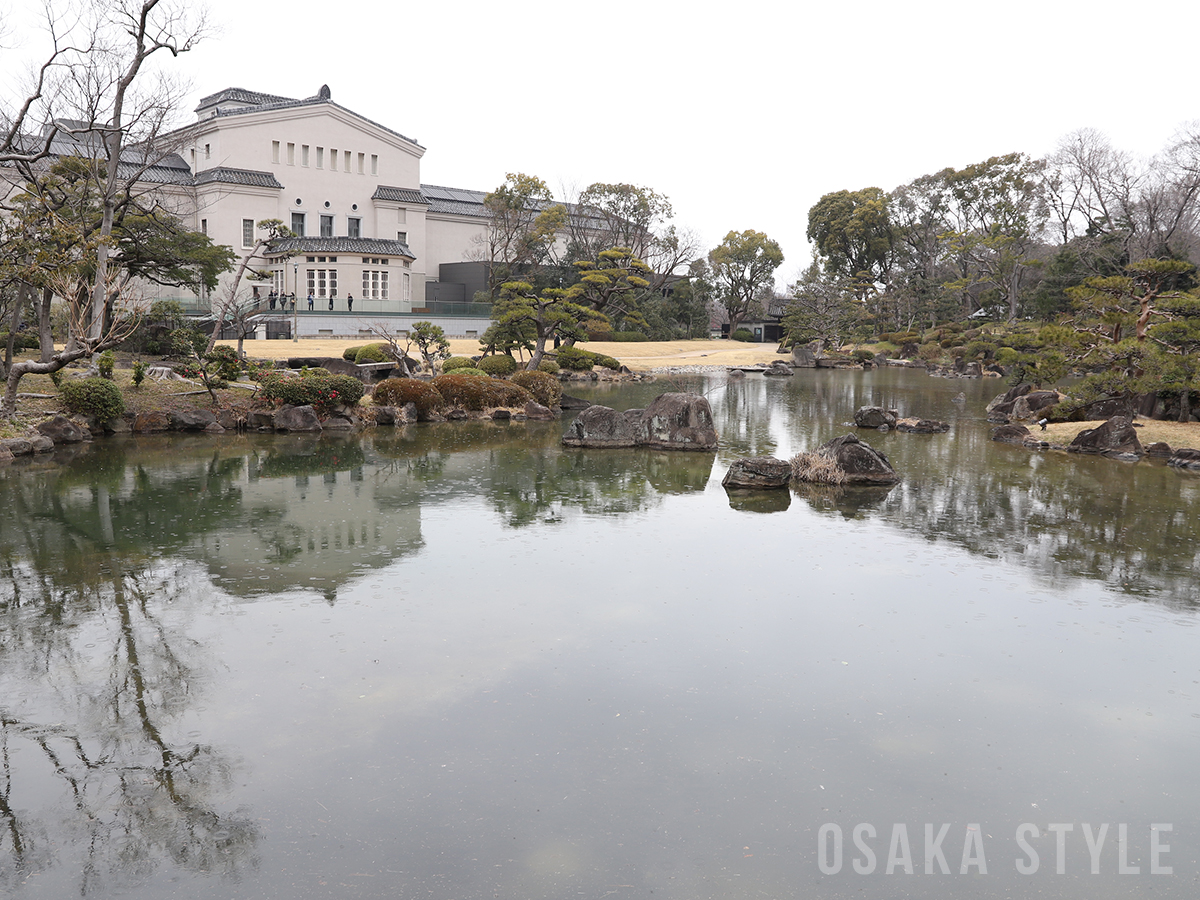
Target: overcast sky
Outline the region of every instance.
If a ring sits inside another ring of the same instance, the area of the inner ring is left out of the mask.
[[[1122,5],[1046,0],[987,4],[939,0],[765,3],[752,0],[721,4],[614,0],[592,3],[530,0],[406,3],[208,0],[212,36],[175,62],[192,85],[187,116],[199,97],[232,86],[295,97],[309,96],[328,83],[335,101],[417,140],[428,149],[421,165],[423,182],[490,191],[511,171],[538,175],[560,195],[598,181],[646,185],[671,198],[677,225],[694,229],[711,248],[730,230],[763,230],[783,247],[780,287],[807,265],[806,212],[825,192],[874,186],[889,190],[923,174],[1013,151],[1046,155],[1063,135],[1082,127],[1098,128],[1119,148],[1148,155],[1164,147],[1181,124],[1200,117],[1194,48],[1200,11],[1196,0],[1152,0]],[[3,69],[6,75],[33,26],[10,28]]]

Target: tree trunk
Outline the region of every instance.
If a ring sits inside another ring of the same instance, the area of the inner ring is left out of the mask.
[[[1191,393],[1189,386],[1185,386],[1181,393],[1180,404],[1180,411],[1178,419],[1179,423],[1186,423],[1190,422],[1191,416],[1190,393]]]
[[[38,310],[38,325],[40,349],[40,362],[48,362],[52,359],[54,351],[51,318],[51,312],[53,297],[53,292],[48,288],[44,288]]]

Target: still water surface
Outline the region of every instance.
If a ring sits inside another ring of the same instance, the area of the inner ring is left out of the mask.
[[[1199,478],[1158,465],[1033,453],[989,442],[983,406],[1003,386],[889,372],[804,372],[789,380],[694,378],[589,390],[595,401],[628,409],[679,386],[708,392],[723,445],[717,454],[561,450],[563,422],[419,426],[344,439],[263,436],[117,439],[0,469],[0,894],[23,898],[689,898],[1196,897],[1200,872]],[[719,484],[730,460],[743,455],[789,456],[845,432],[855,408],[869,402],[953,423],[949,435],[864,434],[904,475],[892,490],[728,495]]]

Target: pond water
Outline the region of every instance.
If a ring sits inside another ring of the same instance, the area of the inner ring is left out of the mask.
[[[723,447],[711,454],[562,450],[564,423],[449,423],[337,439],[275,436],[114,439],[0,470],[0,894],[21,898],[102,897],[157,898],[718,898],[1195,897],[1200,871],[1200,630],[1200,479],[1159,465],[1039,453],[991,443],[983,409],[1000,382],[942,381],[909,371],[799,372],[794,379],[687,377],[585,391],[596,402],[631,409],[667,389],[700,389],[710,398]],[[719,481],[734,457],[794,454],[845,432],[854,410],[867,402],[953,423],[949,435],[862,434],[889,455],[904,480],[892,489],[726,494]]]

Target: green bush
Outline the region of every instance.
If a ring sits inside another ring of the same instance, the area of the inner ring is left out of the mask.
[[[754,342],[754,335],[747,329],[739,328],[732,333],[731,340],[746,342]]]
[[[968,359],[990,359],[996,350],[996,344],[987,341],[977,340],[973,340],[966,345],[965,354]]]
[[[616,369],[622,365],[615,358],[574,347],[561,347],[556,352],[558,364],[572,371],[589,371],[595,365]]]
[[[14,343],[14,350],[29,349],[39,349],[40,343],[38,336],[35,332],[27,330],[17,333]],[[0,332],[0,347],[6,347],[9,337],[9,332]]]
[[[522,371],[514,374],[509,378],[511,382],[527,390],[539,404],[548,407],[554,407],[560,405],[562,394],[562,388],[560,382],[551,374],[539,371]]]
[[[112,381],[115,364],[115,358],[112,350],[106,350],[97,357],[97,366],[100,377]]]
[[[445,402],[438,389],[428,382],[410,378],[389,378],[375,386],[372,395],[373,403],[378,406],[402,407],[411,402],[416,406],[419,414],[426,415],[444,406]]]
[[[519,367],[517,361],[512,357],[505,354],[497,354],[483,357],[476,367],[490,375],[497,377],[507,377],[517,371]]]
[[[102,422],[108,422],[121,416],[126,408],[120,389],[112,381],[99,377],[64,382],[61,389],[61,397],[63,405],[69,412],[91,416]]]
[[[560,373],[561,367],[556,360],[549,358],[543,358],[538,366],[537,371],[543,372],[554,375]]]
[[[285,404],[295,406],[310,405],[321,414],[328,414],[342,404],[353,405],[360,400],[364,392],[364,386],[357,378],[345,375],[311,375],[299,377],[271,373],[261,379],[260,396],[264,399],[281,405]]]
[[[333,372],[323,367],[314,367],[310,368],[306,367],[299,371],[300,377],[308,378],[313,377],[331,377]]]
[[[531,393],[518,385],[511,382],[493,378],[481,378],[452,373],[435,377],[432,382],[447,403],[467,410],[478,411],[496,407],[509,407],[522,406],[533,398]]]
[[[920,345],[918,352],[918,356],[923,360],[930,362],[935,361],[941,357],[942,353],[942,347],[935,341],[931,341]]]
[[[139,387],[145,379],[146,372],[148,367],[147,363],[142,360],[135,360],[132,365],[132,382],[135,387]]]
[[[855,349],[852,354],[855,359],[860,362],[867,362],[874,359],[875,355],[872,351],[864,349]]]
[[[205,358],[216,365],[216,375],[221,379],[227,381],[236,381],[241,374],[243,362],[232,347],[221,345],[215,347]]]
[[[1015,364],[1018,360],[1020,355],[1017,350],[1007,347],[1001,347],[996,350],[994,355],[996,363],[1006,368]]]
[[[363,346],[356,354],[354,360],[355,364],[388,362],[391,358],[383,344],[375,343]]]
[[[342,356],[343,359],[349,362],[354,362],[358,353],[363,347],[363,345],[356,345],[348,347],[343,351]]]
[[[487,372],[473,366],[456,368],[447,374],[463,375],[473,377],[492,377]]]
[[[468,357],[458,356],[454,356],[447,359],[443,364],[443,372],[448,372],[462,368],[471,368],[475,367],[475,361]]]

